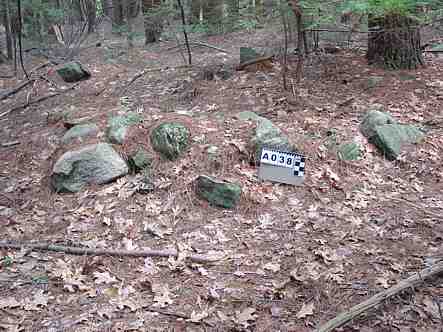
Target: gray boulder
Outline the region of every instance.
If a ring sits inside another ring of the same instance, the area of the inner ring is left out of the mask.
[[[197,195],[206,200],[213,205],[220,206],[226,208],[233,208],[238,202],[240,200],[242,189],[240,185],[220,180],[208,176],[202,175],[197,178],[196,184],[196,191]]]
[[[97,125],[95,124],[88,123],[86,124],[76,125],[68,130],[61,139],[64,144],[68,143],[74,139],[78,139],[82,142],[82,139],[86,137],[95,135],[98,133],[99,129]]]
[[[170,160],[174,160],[178,158],[187,148],[189,144],[190,138],[190,131],[183,125],[179,123],[169,122],[171,123],[164,123],[154,128],[150,136],[151,143],[155,151],[159,152],[161,155]]]
[[[84,67],[83,68],[82,64],[76,61],[71,61],[73,62],[66,63],[61,67],[57,70],[57,72],[65,82],[71,83],[87,79],[91,76],[90,72]]]
[[[408,144],[412,144],[419,143],[423,139],[425,135],[421,130],[414,126],[410,125],[390,124],[386,124],[375,128],[375,133],[370,140],[389,160],[395,160],[399,156],[401,152],[403,147]]]
[[[106,130],[106,134],[109,141],[114,144],[123,144],[128,132],[129,128],[134,125],[141,123],[143,119],[141,115],[134,112],[129,112],[124,115],[111,117],[109,118]]]
[[[261,117],[257,120],[257,125],[255,130],[255,134],[252,138],[250,142],[250,146],[252,147],[253,154],[253,158],[256,164],[258,164],[260,160],[261,155],[261,151],[263,147],[284,151],[292,152],[293,148],[289,142],[287,136],[283,134],[279,128],[274,125],[271,121],[265,118]]]
[[[127,164],[113,148],[108,144],[102,143],[85,146],[79,150],[69,151],[63,154],[54,165],[51,177],[52,186],[58,192],[77,192],[81,190],[89,184],[105,184],[127,174],[129,170]]]
[[[364,117],[360,125],[360,131],[366,138],[370,139],[375,133],[375,129],[379,126],[387,124],[397,124],[397,121],[388,113],[377,110],[369,110]]]

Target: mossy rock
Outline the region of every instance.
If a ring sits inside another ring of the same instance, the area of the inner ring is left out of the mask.
[[[397,124],[397,121],[388,113],[377,110],[369,110],[365,115],[360,125],[360,132],[368,139],[375,135],[375,131],[378,126],[389,124]]]
[[[190,132],[188,128],[183,125],[179,123],[171,122],[167,122],[169,123],[164,123],[156,127],[151,133],[150,137],[152,145],[155,151],[159,152],[164,158],[171,160],[176,160],[188,148],[190,140]]]
[[[133,112],[129,112],[123,115],[111,117],[108,120],[106,131],[106,135],[109,141],[114,144],[122,144],[127,136],[130,127],[134,125],[138,124],[142,122],[143,118],[140,114]]]
[[[259,53],[252,48],[248,47],[240,47],[240,64],[253,60],[261,56]]]
[[[421,130],[414,126],[410,125],[390,124],[379,126],[375,129],[375,133],[370,140],[389,160],[393,160],[397,159],[401,152],[405,144],[415,144],[420,142],[424,139],[425,135]]]
[[[250,142],[250,146],[252,147],[253,159],[256,165],[260,162],[261,152],[264,147],[277,150],[289,152],[293,152],[294,150],[289,141],[286,135],[283,134],[279,128],[274,125],[271,121],[265,118],[261,117],[258,121],[257,126],[255,130],[255,134],[252,138]]]
[[[339,146],[337,150],[337,154],[339,159],[348,161],[357,160],[361,159],[363,153],[361,145],[355,142],[351,142],[347,143],[344,143]]]
[[[87,79],[91,76],[90,72],[79,62],[75,61],[71,61],[73,62],[66,63],[61,67],[56,70],[57,72],[64,81],[70,83],[76,82]]]
[[[117,152],[113,149],[111,145],[104,143],[89,145],[77,150],[69,151],[63,154],[54,165],[51,176],[51,183],[56,192],[77,192],[81,190],[89,184],[105,184],[127,174],[129,170],[127,164]]]
[[[152,164],[154,159],[152,155],[149,152],[142,148],[139,148],[133,155],[129,157],[129,163],[131,170],[131,171],[136,172],[150,168]]]
[[[242,191],[242,189],[240,185],[216,179],[212,177],[202,175],[197,178],[196,184],[196,191],[197,195],[203,198],[213,205],[222,207],[227,208],[232,208],[236,206],[240,199]]]

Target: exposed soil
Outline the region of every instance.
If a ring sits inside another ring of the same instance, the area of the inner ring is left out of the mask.
[[[295,82],[296,55],[289,56],[289,91],[283,91],[280,62],[263,71],[235,71],[241,45],[271,50],[282,45],[279,33],[260,30],[206,38],[204,42],[229,51],[225,53],[204,47],[193,47],[194,67],[186,67],[173,42],[163,42],[150,47],[127,50],[118,39],[84,51],[78,59],[91,70],[92,77],[66,93],[0,117],[0,144],[18,140],[21,144],[0,148],[0,237],[5,240],[129,250],[178,248],[191,254],[220,255],[224,258],[215,264],[199,264],[164,258],[92,257],[0,249],[0,331],[311,331],[336,315],[428,266],[431,258],[442,254],[443,244],[443,58],[426,57],[427,67],[414,71],[389,71],[367,66],[363,53],[348,50],[315,56],[305,61],[303,81]],[[131,176],[75,194],[55,194],[50,188],[48,179],[55,157],[67,149],[58,142],[66,130],[60,122],[50,121],[54,114],[70,110],[82,116],[91,116],[103,127],[108,116],[124,109],[140,112],[145,118],[128,143],[148,145],[149,131],[154,125],[173,118],[191,127],[193,143],[186,155],[173,163],[157,159],[152,172],[156,190],[144,196],[131,190]],[[246,149],[255,123],[236,119],[237,113],[248,110],[261,114],[280,127],[308,158],[306,180],[298,187],[259,181]],[[391,299],[343,327],[340,331],[440,331],[443,319],[439,306],[443,298],[443,281],[438,278]],[[427,127],[426,141],[411,147],[395,162],[388,161],[359,134],[358,125],[370,104],[379,103],[401,122]],[[199,174],[212,175],[242,184],[243,192],[241,203],[233,211],[216,208],[197,198],[192,185]],[[25,102],[54,91],[48,81],[40,80],[0,104],[0,114]],[[338,161],[334,144],[357,138],[365,147],[364,159],[353,162]],[[39,70],[60,89],[72,86],[61,81],[51,66]],[[220,155],[210,162],[206,149],[211,145],[219,146]],[[18,85],[17,79],[0,80],[0,90]],[[27,63],[30,69],[46,61],[35,57]],[[127,85],[139,71],[152,69],[144,75]],[[214,80],[206,80],[208,69],[217,71]],[[0,75],[7,75],[11,68],[3,64]],[[382,77],[375,85],[369,80],[373,76]]]

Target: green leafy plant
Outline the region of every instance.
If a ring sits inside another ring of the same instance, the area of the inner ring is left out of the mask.
[[[8,267],[12,265],[13,263],[13,258],[10,256],[3,256],[0,260],[1,266],[4,267]]]

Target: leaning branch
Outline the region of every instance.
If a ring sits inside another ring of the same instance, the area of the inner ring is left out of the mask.
[[[147,250],[135,251],[125,250],[103,249],[85,248],[64,246],[47,244],[39,244],[13,243],[6,241],[0,241],[0,248],[11,249],[27,249],[33,251],[45,251],[58,252],[67,254],[78,255],[107,256],[116,256],[139,257],[178,257],[178,253],[175,249],[163,250]],[[190,260],[199,263],[208,263],[217,261],[218,259],[207,257],[203,255],[192,255],[186,257]]]
[[[71,90],[75,88],[79,84],[76,84],[68,88],[58,92],[49,94],[48,95],[42,96],[34,100],[30,100],[20,105],[10,109],[9,110],[2,113],[0,113],[0,118],[9,114],[16,111],[24,109],[33,104],[39,103],[40,102],[57,96]]]
[[[29,79],[31,80],[27,80],[21,83],[15,87],[7,91],[2,94],[0,94],[0,101],[5,99],[17,93],[24,88],[35,81],[34,79]]]
[[[375,307],[384,301],[409,288],[412,288],[422,283],[427,279],[431,278],[443,273],[443,262],[440,262],[429,268],[424,269],[409,278],[386,290],[377,294],[365,301],[353,307],[348,311],[342,313],[333,319],[327,322],[318,328],[315,332],[330,332],[354,319],[364,312]]]
[[[226,50],[209,44],[198,41],[188,41],[189,45],[199,46],[208,48],[213,49],[219,51],[223,53],[229,54],[230,52]],[[184,44],[185,43],[181,44],[168,48],[166,51],[170,51],[180,47],[187,46]]]

